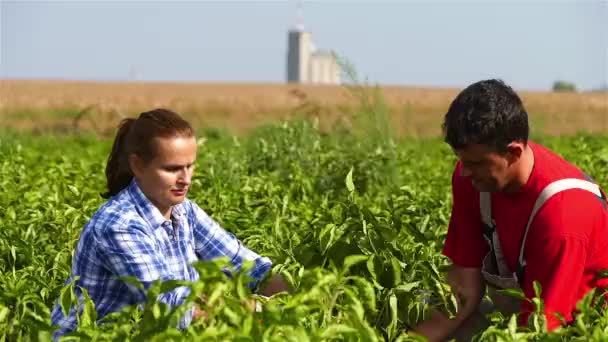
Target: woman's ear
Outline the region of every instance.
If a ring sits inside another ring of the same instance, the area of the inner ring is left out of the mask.
[[[134,153],[133,153],[129,155],[128,159],[128,163],[132,173],[135,177],[139,178],[143,171],[142,170],[142,160]]]

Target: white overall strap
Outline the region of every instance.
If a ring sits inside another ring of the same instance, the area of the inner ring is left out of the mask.
[[[509,269],[504,259],[499,237],[497,233],[492,215],[491,204],[491,193],[487,192],[480,192],[480,208],[482,221],[485,225],[483,235],[490,247],[496,261],[497,270],[499,276],[508,276],[510,273]]]
[[[482,222],[488,226],[492,226],[493,224],[492,220],[491,205],[491,193],[487,192],[480,192],[480,210]]]
[[[519,263],[522,267],[527,265],[524,259],[524,250],[527,236],[532,222],[536,214],[542,207],[546,201],[559,192],[570,189],[579,189],[588,191],[598,196],[602,196],[598,185],[588,181],[580,179],[562,179],[549,184],[541,192],[534,205],[527,224],[520,249],[519,259]]]

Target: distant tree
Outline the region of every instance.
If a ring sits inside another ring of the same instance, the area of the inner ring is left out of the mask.
[[[554,82],[553,87],[553,91],[558,92],[577,92],[576,87],[574,83],[569,82],[561,80],[558,80]]]

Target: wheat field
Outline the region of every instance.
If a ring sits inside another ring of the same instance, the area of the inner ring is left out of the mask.
[[[373,94],[373,87],[360,87],[243,83],[98,82],[37,80],[0,80],[0,127],[40,131],[51,130],[92,129],[102,134],[110,134],[120,118],[158,107],[170,108],[184,115],[197,127],[220,127],[238,134],[245,132],[260,125],[301,116],[318,118],[322,127],[330,127],[360,107],[362,102],[361,94]],[[608,133],[608,92],[562,93],[520,91],[529,114],[533,130],[552,135],[565,135],[579,132]],[[400,135],[426,136],[439,134],[442,117],[459,89],[383,86],[379,88],[395,132]]]

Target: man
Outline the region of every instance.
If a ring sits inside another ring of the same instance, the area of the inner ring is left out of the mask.
[[[605,196],[585,173],[547,148],[528,140],[529,131],[527,114],[520,98],[510,87],[497,80],[484,80],[473,84],[462,91],[452,102],[444,119],[443,128],[446,142],[450,145],[459,159],[452,177],[453,207],[443,253],[453,262],[447,278],[459,301],[458,315],[451,319],[437,312],[416,327],[415,332],[427,337],[431,341],[440,341],[449,338],[468,340],[487,326],[480,303],[487,286],[494,300],[494,308],[508,314],[519,312],[519,324],[525,324],[534,308],[528,301],[518,301],[514,298],[496,295],[496,288],[521,288],[528,299],[534,297],[533,281],[541,283],[544,308],[549,331],[561,325],[555,313],[561,314],[568,323],[572,321],[576,303],[591,289],[608,285],[607,279],[596,280],[597,271],[608,268],[608,214]]]

